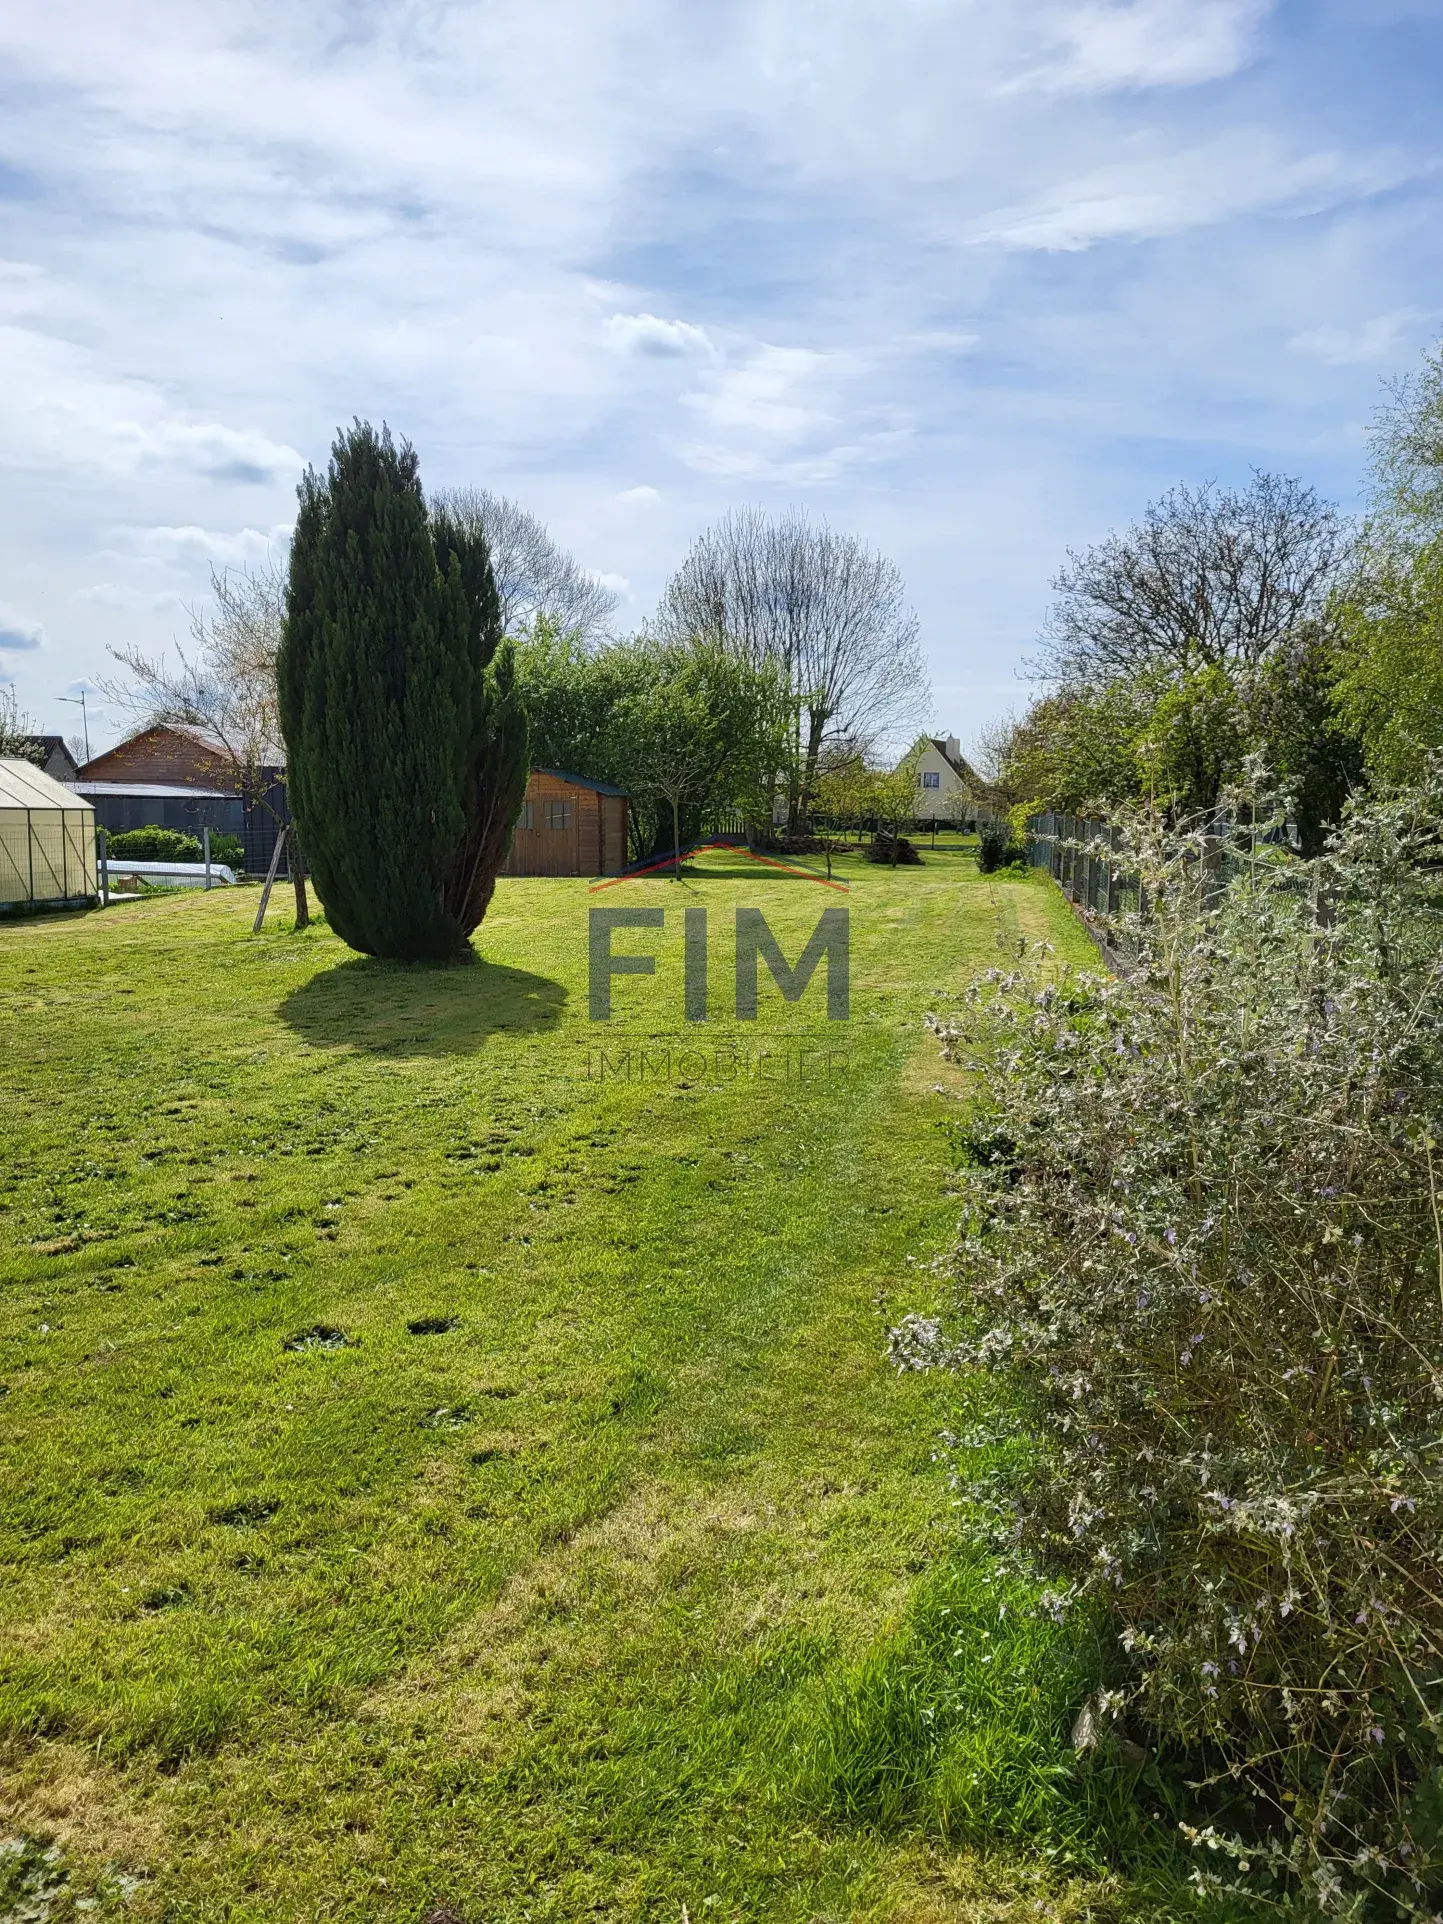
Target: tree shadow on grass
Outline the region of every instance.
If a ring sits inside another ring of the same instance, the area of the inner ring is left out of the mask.
[[[318,975],[285,998],[278,1011],[283,1021],[314,1048],[348,1048],[400,1058],[473,1053],[494,1033],[542,1031],[556,1024],[566,1000],[566,988],[549,978],[479,959],[467,967],[440,967],[392,962],[370,957],[356,957]]]

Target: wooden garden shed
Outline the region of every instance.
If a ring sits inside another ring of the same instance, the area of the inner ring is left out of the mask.
[[[524,804],[503,873],[512,876],[599,876],[621,874],[627,859],[627,797],[624,790],[561,771],[534,768],[529,777]]]

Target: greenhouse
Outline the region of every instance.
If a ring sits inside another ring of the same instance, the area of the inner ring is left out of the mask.
[[[91,805],[26,760],[0,759],[0,914],[28,908],[86,907],[98,898],[95,817]]]

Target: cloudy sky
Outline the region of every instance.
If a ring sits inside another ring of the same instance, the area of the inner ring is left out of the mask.
[[[167,646],[216,565],[247,564],[286,540],[298,474],[353,415],[385,420],[416,444],[428,484],[479,483],[517,496],[623,595],[623,619],[641,621],[696,531],[735,504],[801,505],[895,556],[921,616],[940,726],[965,737],[1024,694],[1018,678],[1064,547],[1095,540],[1175,479],[1242,479],[1254,465],[1300,474],[1352,506],[1364,481],[1365,428],[1386,377],[1409,369],[1443,324],[1443,0],[425,0],[5,0],[0,29],[0,674],[44,727],[70,732],[79,716],[57,699],[107,672],[107,645]],[[91,711],[97,746],[121,722]]]

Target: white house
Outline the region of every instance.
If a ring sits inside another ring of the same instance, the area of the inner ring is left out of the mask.
[[[945,738],[924,738],[916,755],[915,767],[918,790],[917,817],[919,821],[956,823],[959,827],[974,828],[979,817],[986,818],[991,812],[987,804],[985,785],[962,755],[959,738],[949,736]]]

